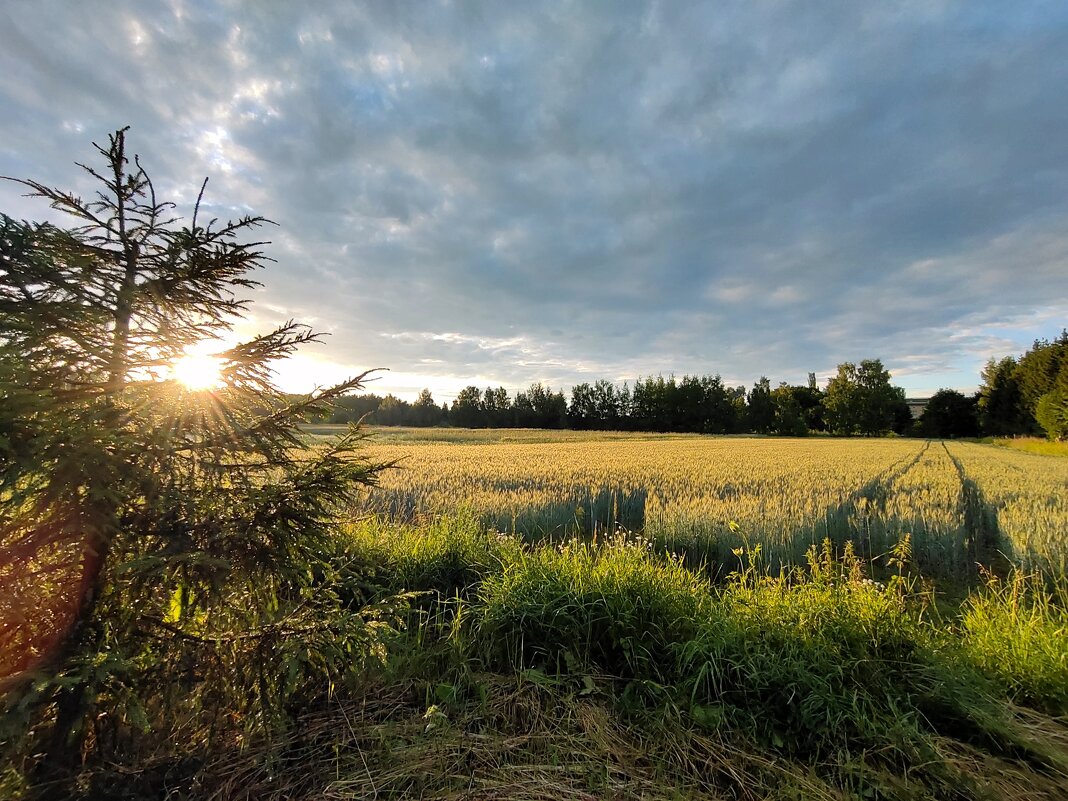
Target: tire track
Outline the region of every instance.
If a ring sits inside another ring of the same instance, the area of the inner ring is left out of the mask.
[[[862,500],[866,508],[863,514],[868,516],[872,511],[883,512],[885,508],[892,484],[913,469],[921,460],[932,443],[928,440],[913,454],[905,456],[888,466],[865,484],[850,494],[848,498],[836,506],[826,508],[823,517],[824,534],[840,546],[846,539],[860,543],[860,531],[853,528],[850,523],[859,515],[858,507]],[[819,528],[818,523],[807,538],[809,543],[814,543]]]
[[[965,528],[967,553],[972,566],[977,570],[981,567],[998,575],[1005,575],[1012,567],[1012,546],[1000,529],[997,509],[987,501],[977,482],[968,477],[962,461],[952,453],[944,441],[940,443],[956,469],[960,483],[960,509]]]

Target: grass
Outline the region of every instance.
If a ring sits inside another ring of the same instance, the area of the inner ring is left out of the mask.
[[[1003,581],[992,577],[982,592],[972,594],[963,606],[961,625],[965,655],[985,674],[993,678],[1007,696],[1019,703],[1026,704],[1054,715],[1068,716],[1068,584],[1062,581],[1052,591],[1047,582],[1020,572]]]
[[[829,543],[810,551],[805,569],[771,576],[763,566],[759,549],[737,555],[739,569],[719,584],[647,541],[621,534],[604,541],[524,544],[514,537],[486,534],[470,517],[424,531],[417,572],[425,584],[406,583],[395,571],[390,589],[447,589],[451,614],[427,613],[415,625],[420,656],[400,659],[398,676],[415,674],[426,680],[425,704],[448,717],[450,707],[471,711],[486,676],[524,680],[565,697],[606,699],[610,714],[658,738],[670,720],[697,737],[725,738],[746,753],[768,756],[800,776],[814,768],[825,790],[847,783],[885,789],[895,776],[908,775],[922,789],[899,797],[954,797],[949,788],[976,778],[957,774],[940,749],[982,753],[1028,775],[1030,763],[1045,764],[1059,782],[1068,781],[1068,752],[1033,734],[1011,705],[1024,704],[1038,713],[1064,714],[1064,614],[1061,599],[1020,577],[975,587],[958,608],[936,608],[930,588],[908,573],[909,545],[896,552],[897,574],[884,583],[873,581],[850,548],[838,551]],[[392,564],[412,564],[415,532],[368,524],[354,536],[375,542],[383,554],[396,550]],[[473,547],[479,569],[461,575],[455,571],[457,554]],[[1060,723],[1039,717],[1059,737]],[[1018,657],[1002,658],[1012,642]]]
[[[595,666],[614,675],[661,681],[671,676],[662,672],[669,663],[671,647],[696,635],[698,622],[711,611],[707,579],[683,567],[678,559],[653,557],[650,542],[630,541],[621,535],[599,544],[573,540],[556,546],[546,545],[520,551],[520,557],[496,574],[487,575],[466,615],[473,628],[465,633],[473,640],[474,650],[484,663],[496,669],[542,669],[554,671]]]
[[[1068,457],[1068,442],[1060,441],[1052,441],[1047,439],[1032,437],[1022,438],[997,438],[993,440],[994,444],[1001,447],[1019,450],[1024,452],[1050,456]]]
[[[418,681],[370,686],[362,697],[305,713],[283,750],[289,755],[268,778],[261,767],[263,754],[223,753],[204,766],[203,774],[212,780],[199,786],[203,798],[369,799],[500,799],[504,801],[553,801],[605,799],[644,799],[648,801],[765,797],[769,788],[780,798],[841,799],[836,789],[772,755],[738,749],[718,738],[688,728],[678,719],[651,737],[618,713],[604,686],[582,697],[554,681],[532,681],[520,675],[483,674],[472,677],[481,692],[480,698],[426,706]]]
[[[935,605],[935,591],[916,574],[908,538],[894,549],[883,582],[875,581],[853,548],[825,542],[791,571],[770,571],[760,545],[736,549],[732,573],[715,578],[643,538],[621,531],[608,538],[531,541],[485,528],[473,514],[443,517],[423,526],[400,526],[369,518],[351,524],[337,539],[338,591],[349,592],[356,607],[403,591],[417,593],[404,632],[391,639],[384,664],[367,666],[359,683],[304,695],[287,728],[268,740],[216,737],[210,751],[177,734],[166,717],[145,721],[135,762],[101,741],[80,776],[81,797],[317,798],[736,799],[968,799],[1059,798],[1068,796],[1068,728],[1065,724],[1064,596],[1021,574],[976,585],[956,604]],[[19,798],[17,782],[9,777],[7,795]]]
[[[759,548],[737,554],[735,573],[718,583],[647,541],[620,533],[606,540],[528,543],[484,529],[470,516],[440,520],[430,528],[395,528],[368,520],[349,531],[352,551],[374,566],[378,592],[423,591],[438,600],[415,613],[384,671],[370,678],[367,694],[304,711],[282,751],[224,754],[202,769],[220,798],[232,798],[254,785],[261,797],[591,798],[1059,798],[1068,793],[1068,728],[1053,715],[1063,714],[1064,686],[1055,651],[1064,638],[1062,600],[1021,578],[976,586],[958,608],[935,609],[931,590],[910,573],[908,544],[896,550],[896,575],[882,584],[868,577],[864,560],[829,543],[810,551],[805,568],[774,575],[766,571]],[[1006,643],[1017,643],[1018,658],[998,660]],[[274,765],[273,786],[264,779],[264,760]]]
[[[145,704],[140,721],[99,718],[100,736],[75,785],[83,798],[660,799],[1056,799],[1068,797],[1068,595],[1063,565],[1049,557],[1065,544],[1063,477],[1057,460],[975,444],[634,437],[600,441],[590,438],[494,443],[479,431],[472,440],[379,443],[375,457],[409,456],[375,493],[396,504],[385,514],[362,509],[338,534],[319,592],[340,596],[354,610],[411,592],[402,631],[389,637],[383,661],[368,660],[347,684],[309,681],[286,711],[288,726],[267,737],[246,736],[241,703],[219,697],[210,747],[161,703]],[[0,797],[25,797],[17,771],[0,776]],[[638,510],[645,531],[620,524]]]
[[[354,570],[364,585],[385,587],[397,592],[409,588],[432,592],[445,599],[463,593],[489,575],[495,574],[519,558],[521,546],[517,540],[483,528],[471,513],[438,518],[423,526],[390,524],[373,518],[351,527],[344,536],[344,552],[351,556]]]

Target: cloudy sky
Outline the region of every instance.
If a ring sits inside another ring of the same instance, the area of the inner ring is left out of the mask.
[[[987,357],[1017,353],[1068,324],[1068,2],[991,1],[681,2],[498,3],[92,2],[38,0],[0,4],[0,173],[87,190],[72,162],[92,159],[91,144],[122,125],[163,195],[186,207],[207,174],[210,211],[222,218],[250,212],[276,220],[269,266],[244,333],[293,317],[332,335],[279,373],[288,389],[308,389],[370,366],[391,368],[374,389],[411,398],[425,385],[442,401],[469,383],[520,389],[538,379],[564,389],[578,382],[656,374],[719,373],[730,383],[803,381],[810,370],[826,377],[840,361],[880,356],[911,396],[948,386],[971,390]],[[0,183],[0,211],[27,219],[51,219],[47,207]]]

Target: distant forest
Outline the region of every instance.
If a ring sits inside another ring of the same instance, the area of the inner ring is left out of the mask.
[[[451,404],[438,404],[426,388],[413,403],[393,397],[370,394],[339,398],[330,412],[313,422],[345,423],[358,421],[387,426],[506,427],[708,433],[713,434],[750,433],[802,436],[812,432],[871,436],[889,434],[941,437],[1046,435],[1055,440],[1068,437],[1068,334],[1066,330],[1054,341],[1038,340],[1024,355],[990,361],[983,370],[981,387],[973,397],[945,388],[931,396],[919,418],[914,420],[902,388],[891,385],[891,377],[879,359],[839,364],[837,374],[821,389],[812,372],[806,385],[772,384],[765,376],[749,388],[725,385],[719,375],[645,378],[619,386],[606,380],[574,385],[567,395],[537,383],[511,397],[505,387],[465,387]]]

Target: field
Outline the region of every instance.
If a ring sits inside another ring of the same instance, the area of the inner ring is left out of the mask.
[[[777,439],[531,431],[379,430],[370,438],[369,458],[394,464],[354,511],[342,551],[366,585],[422,593],[407,635],[362,706],[355,732],[362,749],[348,774],[366,773],[388,797],[481,798],[1057,799],[1068,797],[1068,461],[977,443],[887,439]],[[339,771],[323,750],[322,775]],[[396,744],[385,749],[363,726]]]
[[[1068,442],[1062,441],[1054,441],[1032,437],[1018,437],[1016,438],[1001,438],[993,439],[993,443],[997,446],[1019,450],[1026,452],[1051,456],[1068,457]]]
[[[723,438],[532,431],[379,429],[370,441],[373,458],[394,463],[362,509],[396,522],[414,522],[466,510],[490,528],[535,539],[580,533],[599,537],[621,528],[640,533],[693,564],[736,565],[735,548],[761,545],[764,561],[773,568],[804,563],[806,550],[828,538],[839,547],[851,540],[863,557],[876,565],[909,533],[916,566],[926,576],[963,579],[976,576],[976,564],[992,567],[1011,565],[1052,575],[1064,575],[1068,561],[1068,461],[971,443],[907,440]]]
[[[183,595],[165,586],[158,591],[164,636],[145,639],[135,658],[157,665],[165,683],[142,701],[126,691],[126,672],[106,687],[96,750],[72,770],[78,798],[565,800],[921,801],[1058,801],[1068,794],[1068,460],[985,444],[897,439],[770,438],[541,431],[388,428],[370,431],[362,457],[389,465],[308,553],[296,557],[296,589],[274,592],[277,613],[256,637],[210,635],[212,618],[197,612],[182,637]],[[0,798],[38,798],[25,782],[34,751],[0,766]],[[309,426],[302,455],[324,450],[339,427]],[[219,618],[244,608],[249,590],[238,585]]]

